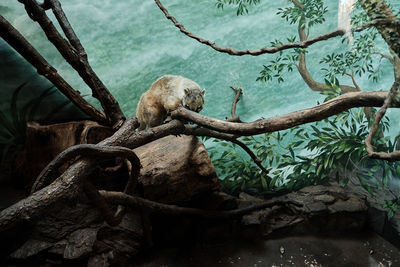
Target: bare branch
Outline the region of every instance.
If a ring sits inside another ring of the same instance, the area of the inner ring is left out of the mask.
[[[260,49],[256,50],[237,50],[231,47],[224,47],[216,45],[215,43],[197,36],[185,29],[184,26],[177,21],[176,18],[169,14],[168,10],[161,4],[160,0],[155,0],[157,5],[165,15],[167,19],[171,20],[176,27],[183,33],[187,36],[196,40],[201,43],[209,46],[215,50],[219,52],[225,53],[236,56],[249,55],[256,56],[267,53],[269,54],[278,52],[286,49],[297,48],[305,48],[317,42],[330,39],[331,38],[344,35],[345,31],[341,29],[336,30],[316,37],[303,42],[283,44],[283,45],[267,48],[269,47],[264,47]]]
[[[330,116],[354,107],[367,106],[381,106],[387,97],[389,92],[360,92],[356,93],[348,93],[331,100],[318,106],[280,116],[248,123],[235,123],[223,121],[203,116],[197,113],[181,108],[173,112],[172,116],[176,118],[183,118],[207,127],[221,132],[245,135],[252,135],[286,129],[301,124],[324,119]],[[34,193],[25,199],[7,208],[0,212],[0,232],[8,229],[26,220],[30,220],[46,211],[47,208],[61,200],[75,197],[80,190],[82,182],[91,174],[91,170],[96,166],[96,160],[92,159],[80,159],[73,164],[58,178],[50,185]],[[129,118],[123,125],[114,135],[99,143],[99,146],[123,146],[132,149],[168,135],[184,134],[185,130],[183,123],[177,120],[173,120],[166,124],[138,132],[133,130],[139,126],[136,118]],[[397,102],[391,106],[400,107]],[[397,92],[396,97],[400,96]]]
[[[237,136],[229,134],[222,133],[205,128],[201,128],[196,126],[193,127],[186,125],[183,134],[189,135],[202,136],[206,136],[228,141],[233,143],[241,147],[251,158],[258,167],[266,174],[270,173],[269,172],[262,164],[262,160],[259,159],[251,150],[251,149],[242,142],[236,139],[240,136]]]
[[[191,216],[209,219],[227,219],[238,218],[253,211],[262,209],[278,205],[287,205],[302,206],[302,204],[285,198],[278,198],[259,203],[246,207],[233,210],[204,210],[193,208],[182,207],[174,205],[169,205],[156,202],[141,198],[136,196],[134,197],[118,192],[99,191],[100,195],[104,197],[108,201],[114,204],[120,204],[136,208],[145,209],[154,212],[175,215],[180,215]]]
[[[358,85],[354,77],[354,74],[353,73],[349,74],[351,73],[345,73],[345,75],[349,76],[352,80],[354,87],[358,90],[356,91],[361,91],[361,89]]]
[[[372,53],[380,56],[382,57],[380,58],[384,58],[388,60],[393,64],[394,62],[393,63],[394,59],[390,56],[379,52],[376,52]]]
[[[58,73],[56,69],[50,65],[28,41],[3,17],[0,14],[0,37],[2,38],[32,65],[37,69],[37,72],[45,77],[51,82],[72,102],[80,109],[94,120],[102,124],[106,123],[107,119],[103,112],[87,102],[80,94],[79,92],[74,90]]]
[[[383,105],[379,111],[375,115],[374,121],[369,134],[365,140],[366,149],[369,157],[372,158],[385,160],[390,161],[396,161],[400,160],[400,151],[394,151],[389,153],[381,152],[375,152],[372,144],[372,140],[377,131],[379,127],[379,123],[385,114],[387,110],[391,105],[394,97],[398,97],[397,92],[400,85],[400,74],[393,84],[391,88],[390,92],[386,98]]]
[[[0,232],[9,229],[18,224],[25,221],[29,221],[39,216],[46,211],[49,207],[62,200],[75,198],[80,191],[82,183],[91,173],[96,164],[96,160],[90,159],[81,159],[72,164],[64,173],[48,186],[36,192],[24,199],[1,211],[0,212]],[[127,134],[135,133],[134,129],[138,127],[137,119],[131,118],[126,120],[120,129],[112,136],[99,143],[99,145],[104,145],[111,146],[115,145],[119,146],[125,144],[134,145],[136,143],[128,139]],[[144,138],[139,138],[141,142],[152,141],[152,137],[159,137],[161,134],[156,131],[152,136],[150,134]],[[175,122],[169,125],[168,125],[179,129],[180,122]],[[164,132],[166,127],[163,127]]]
[[[120,108],[118,103],[98,77],[89,64],[85,54],[79,54],[75,48],[66,40],[63,38],[47,15],[44,9],[34,0],[18,0],[23,3],[28,14],[34,21],[37,21],[43,30],[50,42],[52,42],[57,49],[67,62],[75,69],[85,82],[92,90],[92,95],[99,100],[111,125],[120,125],[125,118]],[[65,20],[61,20],[70,38],[74,37],[73,31]],[[60,18],[62,17],[58,11],[57,11]]]
[[[54,174],[61,166],[69,161],[76,159],[79,155],[80,157],[101,158],[111,158],[122,157],[126,158],[130,161],[136,166],[140,166],[140,162],[135,153],[131,150],[124,147],[116,146],[103,146],[91,144],[81,144],[70,147],[62,152],[53,159],[42,171],[37,178],[35,182],[32,187],[31,192],[32,193],[42,188],[42,186],[49,182]]]
[[[232,86],[229,87],[234,90],[236,93],[236,95],[233,101],[232,105],[231,114],[231,118],[226,118],[227,121],[234,122],[241,122],[240,117],[236,115],[236,105],[239,100],[240,100],[240,96],[242,93],[242,89],[240,88],[238,89]]]
[[[167,19],[171,20],[174,25],[183,33],[187,36],[201,43],[209,46],[215,50],[222,53],[226,53],[235,56],[249,55],[256,56],[263,54],[270,54],[278,52],[284,50],[294,48],[306,48],[310,46],[315,43],[333,38],[339,36],[345,35],[346,31],[342,29],[338,29],[325,34],[323,34],[313,38],[295,43],[289,43],[274,47],[265,47],[255,50],[237,50],[231,47],[224,47],[216,45],[215,43],[208,40],[202,38],[186,30],[184,26],[177,21],[176,18],[169,14],[168,10],[163,6],[160,0],[155,0],[156,4],[164,14]],[[394,22],[383,19],[378,19],[365,24],[351,30],[354,32],[361,31],[369,27],[382,24],[390,24]],[[291,1],[294,3],[297,1]]]
[[[224,121],[208,117],[202,115],[183,108],[179,108],[171,113],[172,118],[188,120],[205,127],[218,131],[243,136],[254,135],[287,129],[295,126],[321,120],[354,107],[375,106],[379,107],[382,106],[389,92],[380,91],[378,92],[353,92],[344,94],[319,105],[309,108],[301,110],[284,115],[271,118],[257,120],[253,122],[235,123]],[[395,107],[400,107],[397,102]],[[398,92],[395,96],[399,96]]]
[[[67,38],[71,44],[76,50],[81,57],[87,58],[87,55],[84,49],[69,22],[63,10],[59,1],[57,0],[45,0],[45,4],[52,9],[55,16],[61,27]]]
[[[327,85],[323,83],[316,81],[309,72],[307,68],[306,61],[306,54],[300,51],[298,61],[300,62],[296,66],[302,78],[309,88],[314,91],[321,92],[328,89]],[[306,18],[302,16],[298,24],[298,34],[301,42],[307,41],[308,36],[305,32],[304,26]],[[362,91],[358,88],[345,85],[339,85],[341,90],[343,93]],[[292,1],[295,5],[302,9],[303,8],[298,1]]]

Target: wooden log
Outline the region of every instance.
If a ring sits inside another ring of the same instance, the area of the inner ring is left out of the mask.
[[[141,162],[142,168],[139,178],[139,182],[143,185],[143,194],[144,198],[165,203],[180,203],[189,201],[205,194],[210,195],[211,193],[220,189],[220,185],[215,171],[204,145],[195,137],[191,136],[168,136],[135,149],[134,150]]]

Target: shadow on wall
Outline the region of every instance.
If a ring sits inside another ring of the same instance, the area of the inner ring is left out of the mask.
[[[31,101],[41,96],[52,84],[46,79],[38,74],[34,68],[23,58],[18,54],[4,41],[0,38],[0,111],[5,114],[7,118],[11,118],[11,112],[10,107],[12,96],[16,89],[20,86],[25,83],[23,89],[19,92],[17,102],[17,109],[21,108]],[[47,95],[41,102],[33,119],[36,120],[43,120],[48,117],[49,113],[54,111],[55,108],[69,100],[54,88],[55,89],[52,93]],[[76,107],[70,103],[69,103],[55,113],[49,122],[60,122],[65,121],[86,119],[88,117]]]

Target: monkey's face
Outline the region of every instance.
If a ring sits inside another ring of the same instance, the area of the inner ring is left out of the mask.
[[[202,109],[204,104],[204,100],[205,90],[201,90],[196,88],[197,89],[185,89],[185,95],[182,101],[183,106],[187,109],[197,112],[200,112]]]

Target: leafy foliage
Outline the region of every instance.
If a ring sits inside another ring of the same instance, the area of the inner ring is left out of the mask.
[[[372,195],[378,188],[386,188],[389,180],[400,177],[400,163],[370,159],[367,155],[365,148],[364,141],[369,133],[369,128],[372,122],[365,116],[365,110],[360,108],[347,111],[327,119],[304,126],[295,127],[288,130],[275,133],[269,133],[253,137],[243,137],[239,139],[246,144],[262,161],[263,166],[270,170],[268,175],[261,172],[251,159],[233,145],[217,140],[212,141],[217,144],[210,149],[210,155],[220,177],[224,190],[233,194],[237,194],[242,191],[259,195],[265,195],[278,191],[297,190],[308,185],[322,184],[327,180],[335,178],[344,186],[352,178],[358,179],[361,185]],[[381,122],[379,132],[374,139],[375,149],[379,151],[391,152],[399,147],[399,136],[393,141],[380,134],[388,130],[390,120],[386,119]],[[341,92],[335,80],[329,84],[333,89],[325,91],[326,101],[336,96]]]
[[[291,24],[300,23],[300,25],[304,30],[308,32],[310,28],[317,24],[322,24],[325,20],[324,16],[327,11],[327,9],[321,0],[304,0],[302,1],[294,1],[292,6],[284,8],[279,8],[277,14],[278,15],[283,18]],[[283,75],[286,72],[292,72],[295,67],[297,67],[300,53],[306,54],[308,50],[301,48],[295,48],[297,49],[280,51],[278,56],[277,56],[267,64],[263,65],[263,68],[260,72],[260,76],[255,80],[260,81],[271,81],[275,79],[280,83],[285,81]],[[288,43],[293,43],[297,41],[295,36],[287,38]],[[270,45],[275,46],[281,45],[283,41],[276,40]]]
[[[248,7],[252,5],[256,5],[260,3],[261,0],[215,0],[217,1],[216,4],[217,8],[223,9],[224,5],[226,4],[231,5],[235,5],[237,6],[237,10],[236,14],[239,16],[240,15],[247,14],[248,12]]]
[[[296,69],[299,56],[299,53],[306,53],[306,49],[300,48],[296,48],[286,52],[280,51],[277,57],[273,60],[267,65],[263,65],[263,70],[260,71],[260,76],[255,79],[258,81],[271,81],[276,78],[278,82],[284,82],[284,78],[283,75],[287,72],[292,72],[295,67]],[[277,46],[282,45],[282,41],[276,40],[270,44],[274,47]],[[293,43],[296,41],[296,37],[287,38],[288,43]]]
[[[1,111],[0,112],[0,138],[1,166],[6,162],[8,163],[14,159],[18,152],[22,150],[26,139],[26,128],[27,122],[35,119],[40,109],[40,107],[44,99],[45,99],[57,91],[53,86],[48,88],[41,93],[38,97],[31,100],[26,103],[20,108],[17,104],[19,95],[27,83],[24,83],[16,88],[13,93],[10,103],[10,116]],[[58,112],[71,102],[67,100],[54,108],[43,119],[44,121],[49,120]]]
[[[328,11],[324,4],[322,0],[293,0],[293,6],[277,9],[279,10],[277,14],[279,15],[291,24],[293,24],[302,21],[301,28],[310,28],[315,25],[323,23],[325,21],[324,14]]]

